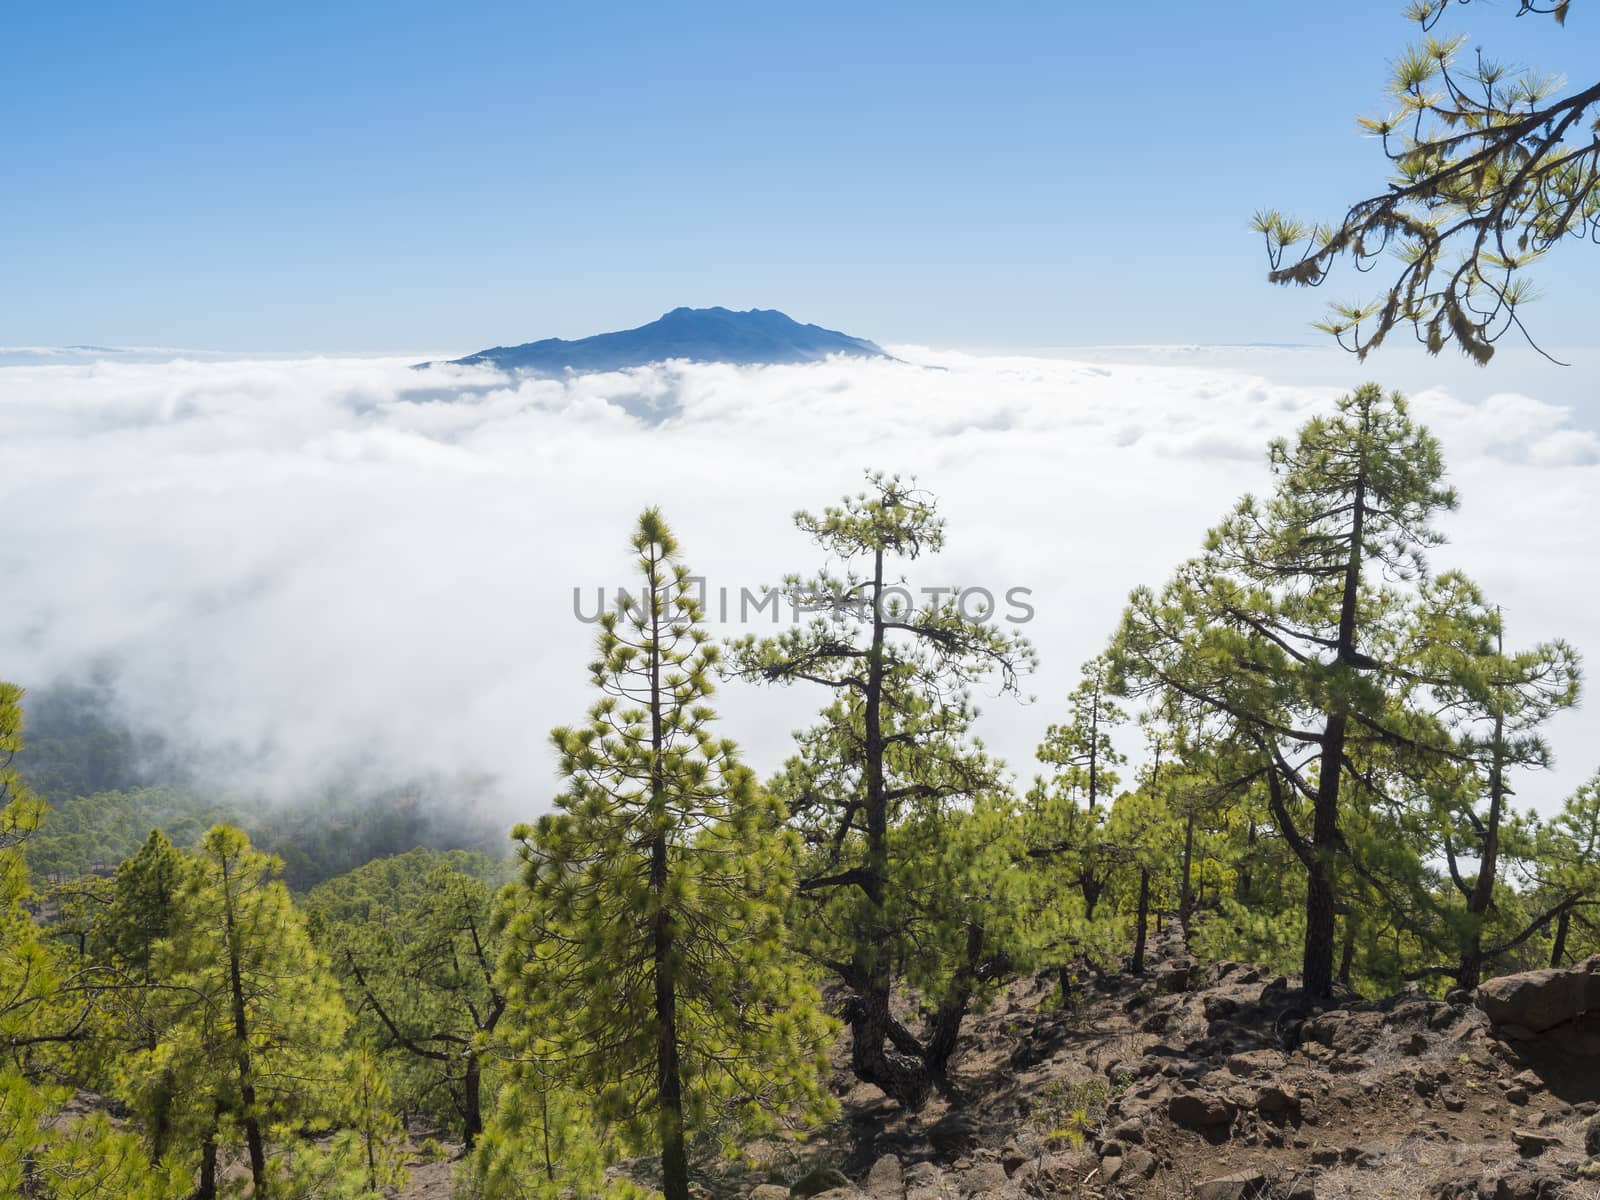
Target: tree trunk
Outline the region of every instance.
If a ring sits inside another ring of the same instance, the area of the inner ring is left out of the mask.
[[[925,1103],[932,1091],[932,1079],[922,1059],[887,1048],[892,1020],[886,993],[865,992],[855,998],[849,1009],[852,1072],[862,1081],[873,1084],[908,1110],[915,1110]]]
[[[1130,969],[1135,976],[1144,975],[1149,905],[1150,877],[1149,867],[1140,866],[1140,883],[1136,921],[1136,937]]]
[[[245,1132],[254,1196],[258,1200],[265,1200],[268,1188],[263,1137],[258,1113],[249,1045],[249,1031],[242,977],[241,957],[232,886],[227,863],[225,858],[222,863],[225,928],[228,948],[231,1013],[235,1045],[236,1067],[240,1084],[241,1122]]]
[[[1455,986],[1469,990],[1477,987],[1482,980],[1484,961],[1481,951],[1481,932],[1474,928],[1468,936],[1468,946],[1463,950],[1454,973]]]
[[[1085,862],[1081,883],[1081,890],[1085,904],[1085,919],[1093,921],[1095,911],[1104,889],[1104,880],[1096,874],[1092,860]]]
[[[1566,944],[1568,939],[1571,916],[1570,910],[1563,910],[1558,917],[1552,948],[1550,963],[1550,968],[1560,968],[1566,956]]]
[[[1307,873],[1306,913],[1307,920],[1302,962],[1302,984],[1312,999],[1326,999],[1332,992],[1336,920],[1334,893],[1328,878],[1328,853],[1316,840],[1326,829],[1326,810],[1318,805],[1313,837],[1309,839],[1298,829],[1285,801],[1282,767],[1269,758],[1264,773],[1268,787],[1269,809],[1281,833]],[[1260,744],[1264,754],[1269,754],[1263,738]]]
[[[1314,846],[1313,863],[1308,869],[1306,909],[1306,928],[1302,965],[1303,986],[1310,997],[1321,999],[1331,996],[1334,978],[1333,968],[1336,934],[1335,893],[1328,876],[1329,870],[1328,856],[1321,846]]]
[[[1482,948],[1483,918],[1491,906],[1498,869],[1499,835],[1506,790],[1504,779],[1504,716],[1502,707],[1497,700],[1492,755],[1488,782],[1490,805],[1481,838],[1478,873],[1467,899],[1469,923],[1457,971],[1457,987],[1474,989],[1481,981],[1485,961]],[[1497,647],[1503,651],[1503,642]]]
[[[152,1164],[158,1166],[162,1164],[172,1132],[175,1103],[175,1084],[170,1067],[160,1073],[158,1086],[154,1096],[155,1105],[146,1130]]]
[[[689,1181],[683,1117],[682,1089],[676,1016],[676,997],[673,977],[671,932],[665,911],[659,909],[653,921],[653,954],[655,977],[655,1017],[658,1029],[657,1060],[660,1111],[659,1124],[662,1146],[663,1193],[666,1200],[689,1200]],[[657,836],[653,847],[652,880],[657,881],[658,897],[666,882],[666,846],[664,837]]]
[[[1092,696],[1090,736],[1089,743],[1089,778],[1088,807],[1091,814],[1094,812],[1098,798],[1099,786],[1098,754],[1100,703],[1100,672],[1095,672]]]
[[[970,992],[964,987],[942,1004],[929,1022],[924,1058],[930,1079],[944,1088],[947,1081],[949,1063],[958,1044],[960,1030],[970,1003]]]
[[[1192,886],[1192,867],[1195,813],[1191,810],[1186,815],[1184,845],[1182,859],[1179,906],[1179,919],[1186,947],[1190,934],[1189,928],[1194,906],[1194,900]]]
[[[1318,786],[1313,805],[1313,829],[1307,886],[1305,939],[1302,970],[1304,988],[1314,999],[1331,996],[1334,979],[1333,967],[1336,935],[1336,899],[1332,876],[1332,859],[1338,835],[1338,798],[1346,724],[1346,718],[1340,713],[1329,718],[1326,726]]]
[[[549,1099],[547,1091],[541,1091],[540,1095],[541,1103],[541,1126],[545,1174],[548,1181],[552,1182],[556,1179],[550,1140],[549,1115]]]
[[[651,716],[651,815],[656,829],[650,844],[650,881],[655,907],[651,917],[652,959],[654,978],[654,1014],[657,1030],[658,1127],[661,1145],[661,1162],[664,1200],[689,1200],[689,1178],[683,1118],[683,1101],[677,1024],[673,930],[665,898],[669,876],[668,843],[665,828],[667,798],[663,755],[664,751],[660,635],[661,600],[652,570],[650,578],[651,632],[650,712]]]
[[[957,1046],[961,1027],[975,989],[982,982],[986,947],[986,931],[982,923],[972,922],[967,926],[966,959],[958,974],[952,994],[938,1009],[929,1024],[922,1057],[932,1079],[945,1088],[949,1063]]]
[[[365,1141],[367,1165],[367,1189],[369,1193],[378,1193],[379,1185],[377,1166],[377,1142],[376,1131],[369,1116],[365,1131]]]
[[[884,735],[881,727],[885,636],[882,594],[884,589],[884,553],[881,547],[874,552],[872,588],[872,637],[867,659],[867,679],[863,700],[866,849],[866,861],[862,889],[869,903],[864,926],[856,931],[852,957],[856,996],[850,1008],[852,1072],[860,1079],[876,1086],[909,1110],[920,1107],[931,1092],[933,1083],[923,1059],[888,1048],[893,1020],[891,1011],[892,965],[888,951],[892,931],[887,928],[884,907],[889,870],[887,793],[884,768]]]
[[[481,1062],[476,1051],[470,1051],[467,1056],[463,1084],[463,1150],[471,1152],[483,1130],[483,1122],[481,1102]]]
[[[1351,979],[1355,951],[1354,930],[1351,924],[1347,919],[1340,961],[1338,977],[1340,984],[1347,988],[1353,988]]]
[[[1236,897],[1242,903],[1248,905],[1251,901],[1253,893],[1253,869],[1254,857],[1257,841],[1257,827],[1252,817],[1247,823],[1247,850],[1243,861],[1238,871]]]
[[[215,1200],[217,1193],[217,1181],[216,1177],[217,1155],[216,1133],[214,1128],[206,1134],[202,1144],[198,1185],[191,1200]]]
[[[1313,831],[1311,840],[1306,909],[1306,931],[1302,971],[1304,989],[1313,999],[1332,996],[1336,927],[1333,859],[1339,840],[1338,815],[1348,722],[1345,711],[1330,711],[1327,716],[1320,748],[1317,789],[1313,801]],[[1363,562],[1366,482],[1364,465],[1355,481],[1349,551],[1345,564],[1336,646],[1336,662],[1341,672],[1354,671],[1358,662],[1357,629],[1358,604]]]

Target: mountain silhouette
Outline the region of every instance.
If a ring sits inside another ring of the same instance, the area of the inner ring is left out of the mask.
[[[557,375],[569,370],[582,373],[623,369],[673,359],[746,365],[809,363],[835,355],[887,358],[883,350],[872,342],[813,324],[801,324],[778,310],[735,311],[720,307],[698,309],[679,307],[640,327],[571,340],[552,338],[511,346],[494,347],[453,361],[457,365],[491,365],[507,371]]]

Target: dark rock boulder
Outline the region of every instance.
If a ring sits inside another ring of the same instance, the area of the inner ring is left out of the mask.
[[[1231,1123],[1236,1113],[1236,1108],[1230,1101],[1220,1096],[1203,1092],[1194,1092],[1176,1095],[1169,1101],[1167,1110],[1169,1119],[1178,1126],[1198,1132],[1211,1133],[1226,1129]]]
[[[1254,1098],[1254,1106],[1258,1112],[1267,1118],[1281,1120],[1298,1118],[1300,1111],[1300,1103],[1298,1097],[1283,1087],[1275,1084],[1267,1084],[1257,1089]]]
[[[865,1182],[865,1191],[877,1200],[889,1200],[903,1195],[905,1190],[904,1173],[900,1159],[895,1155],[891,1153],[881,1155],[874,1163],[869,1172]]]
[[[1193,1193],[1194,1200],[1264,1200],[1271,1195],[1271,1183],[1264,1173],[1257,1171],[1244,1171],[1208,1180],[1197,1185]]]
[[[1158,1161],[1150,1151],[1140,1148],[1133,1148],[1123,1158],[1123,1173],[1125,1177],[1147,1179],[1154,1175],[1158,1167]]]
[[[1193,967],[1188,963],[1180,961],[1163,968],[1156,973],[1154,979],[1157,989],[1162,992],[1172,994],[1185,992],[1190,988],[1194,973]]]
[[[1493,1168],[1480,1175],[1451,1179],[1436,1185],[1431,1194],[1433,1200],[1562,1200],[1567,1194],[1565,1180],[1557,1173],[1525,1166],[1521,1168]]]
[[[1511,1135],[1520,1155],[1525,1158],[1539,1157],[1547,1150],[1561,1146],[1561,1138],[1531,1130],[1514,1129]]]
[[[790,1185],[790,1194],[798,1199],[813,1197],[832,1190],[853,1187],[852,1181],[839,1170],[829,1167],[818,1167],[806,1173]]]
[[[1546,969],[1499,977],[1487,981],[1477,988],[1476,1003],[1495,1025],[1517,1028],[1538,1034],[1574,1020],[1587,1012],[1600,1009],[1600,955],[1596,955],[1570,970]]]
[[[968,1114],[957,1112],[946,1115],[928,1128],[926,1136],[936,1152],[946,1159],[954,1159],[977,1148],[981,1139],[981,1132],[977,1120]]]
[[[981,1196],[1004,1191],[1008,1183],[1008,1177],[1002,1164],[996,1161],[978,1163],[956,1174],[956,1190],[963,1196]]]

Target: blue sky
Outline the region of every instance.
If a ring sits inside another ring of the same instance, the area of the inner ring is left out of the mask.
[[[1380,152],[1355,132],[1354,115],[1379,109],[1387,62],[1411,34],[1396,0],[1310,5],[1254,0],[1224,4],[419,4],[11,4],[0,11],[0,119],[7,140],[0,189],[0,345],[88,343],[282,351],[446,351],[638,324],[677,304],[775,307],[887,342],[1019,347],[1097,343],[1309,341],[1325,295],[1272,290],[1247,218],[1263,202],[1325,217],[1381,181]],[[1568,29],[1480,0],[1449,18],[1500,56],[1585,78],[1600,69],[1600,13],[1575,5]],[[1536,329],[1553,346],[1594,343],[1586,307],[1598,252],[1575,245],[1544,271]]]

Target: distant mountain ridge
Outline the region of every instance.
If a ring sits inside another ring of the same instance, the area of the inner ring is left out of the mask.
[[[551,338],[508,347],[495,347],[452,361],[456,365],[491,365],[507,371],[550,374],[620,370],[673,359],[745,365],[813,363],[834,355],[887,358],[885,352],[871,341],[811,324],[803,324],[776,310],[735,311],[720,307],[699,309],[679,307],[640,327],[571,340]]]

